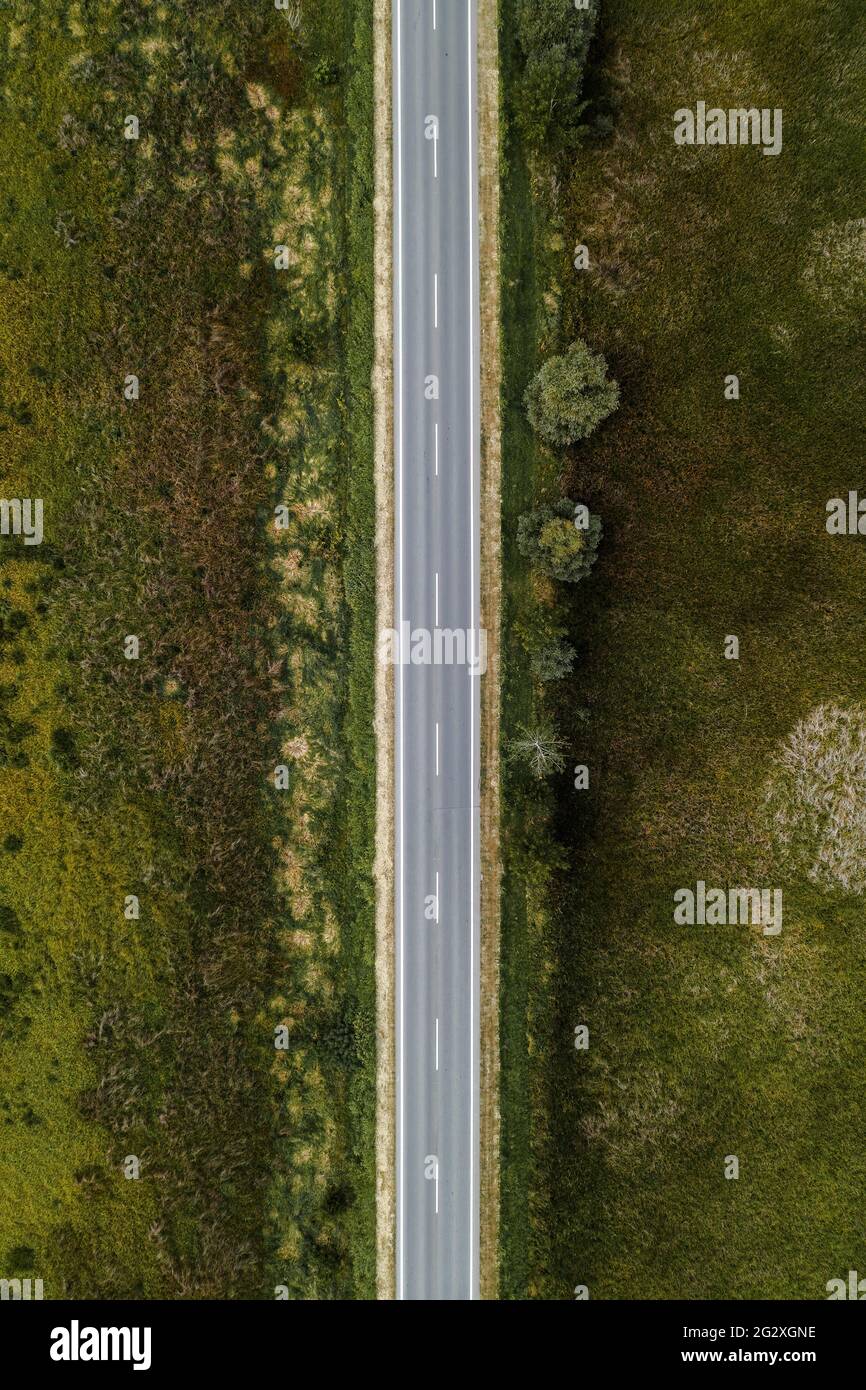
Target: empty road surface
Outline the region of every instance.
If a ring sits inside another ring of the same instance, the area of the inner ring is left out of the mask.
[[[402,635],[411,634],[396,670],[396,926],[397,1298],[467,1300],[478,1296],[479,854],[478,769],[479,677],[470,670],[473,651],[479,652],[479,378],[475,0],[393,0],[393,62],[396,609]],[[461,663],[461,637],[468,647]]]

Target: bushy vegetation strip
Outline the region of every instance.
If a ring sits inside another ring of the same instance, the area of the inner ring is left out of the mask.
[[[503,925],[503,1279],[505,1296],[620,1298],[822,1298],[832,1279],[862,1265],[863,1081],[861,834],[864,660],[858,633],[864,579],[861,540],[829,525],[856,479],[860,423],[864,165],[855,143],[866,47],[862,7],[853,3],[708,6],[677,0],[662,8],[605,0],[583,77],[580,143],[568,153],[533,137],[520,108],[525,61],[517,4],[503,6],[502,39],[507,127],[504,208],[506,686],[504,700],[506,878]],[[691,101],[783,111],[784,143],[774,159],[753,146],[676,146],[674,113]],[[546,428],[539,404],[567,405],[571,392],[548,366],[578,341],[604,360],[619,389],[618,407],[590,433]],[[783,895],[782,922],[674,918],[675,896],[751,888]],[[566,503],[602,520],[592,572],[571,581],[587,551],[553,523]]]
[[[0,13],[0,61],[4,76],[0,375],[4,421],[3,495],[44,498],[45,542],[29,550],[2,539],[3,813],[9,831],[0,860],[3,1102],[7,1120],[0,1143],[0,1263],[44,1277],[47,1297],[313,1297],[362,1296],[372,1291],[372,932],[370,924],[371,633],[364,603],[372,521],[369,381],[371,44],[369,8],[332,1],[275,6],[73,3],[58,17],[22,0]]]

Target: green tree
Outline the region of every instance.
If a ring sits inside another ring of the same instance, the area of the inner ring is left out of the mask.
[[[532,669],[537,678],[543,682],[560,679],[570,674],[573,668],[576,653],[574,648],[568,643],[559,641],[553,644],[541,646],[532,654],[531,663]]]
[[[335,61],[328,57],[323,56],[318,59],[313,70],[314,81],[321,86],[332,86],[339,80],[339,68]]]
[[[521,516],[518,522],[517,541],[521,554],[535,564],[542,573],[567,582],[576,582],[587,576],[595,561],[602,532],[601,518],[590,513],[588,525],[584,530],[576,525],[577,507],[567,498],[554,504],[543,506]]]
[[[516,33],[522,65],[516,85],[516,115],[521,132],[532,150],[555,152],[572,147],[577,143],[583,128],[580,120],[585,104],[581,99],[583,71],[598,12],[597,0],[591,0],[588,10],[576,10],[572,0],[518,0],[516,15]]]
[[[579,340],[571,345],[565,354],[549,358],[536,373],[525,392],[525,401],[528,417],[534,431],[548,445],[559,447],[571,445],[589,436],[616,407],[619,400],[619,386],[607,374],[607,365],[602,355],[593,353],[583,341]]]

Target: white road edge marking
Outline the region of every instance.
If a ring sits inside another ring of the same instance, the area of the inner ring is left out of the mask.
[[[400,992],[398,1060],[400,1083],[397,1182],[399,1266],[398,1273],[398,1297],[403,1300],[405,1287],[404,1174],[404,1115],[405,1111],[404,1050],[404,883],[403,766],[403,703],[404,691],[403,666],[401,662],[398,686],[399,696],[399,795],[400,801],[399,824],[399,880],[398,903],[400,963]],[[400,539],[400,552],[398,572],[398,611],[402,619],[403,595],[403,431],[402,386],[403,350],[403,287],[402,282],[403,234],[402,185],[402,69],[401,46],[401,3],[397,2],[397,63],[397,195],[398,339],[399,389],[397,394],[398,406],[398,528]]]
[[[469,276],[470,416],[469,420],[470,442],[470,464],[469,475],[470,497],[470,626],[475,629],[474,518],[474,370],[474,242],[473,227],[474,209],[473,156],[473,65],[472,24],[473,6],[469,3],[467,10],[468,122],[469,220]],[[475,855],[474,792],[475,701],[474,687],[470,704],[470,1006],[470,1056],[469,1079],[470,1115],[470,1166],[468,1235],[469,1241],[469,1300],[474,1298],[474,1184],[475,1180],[474,1145],[474,1034],[475,1024],[474,1011]]]

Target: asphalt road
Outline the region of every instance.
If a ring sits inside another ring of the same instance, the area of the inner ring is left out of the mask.
[[[475,0],[393,0],[394,263],[396,604],[399,622],[417,630],[477,633],[479,606],[479,375]],[[467,664],[406,664],[396,669],[396,837],[397,1297],[409,1299],[470,1299],[478,1296],[479,875],[478,742],[480,681]]]

